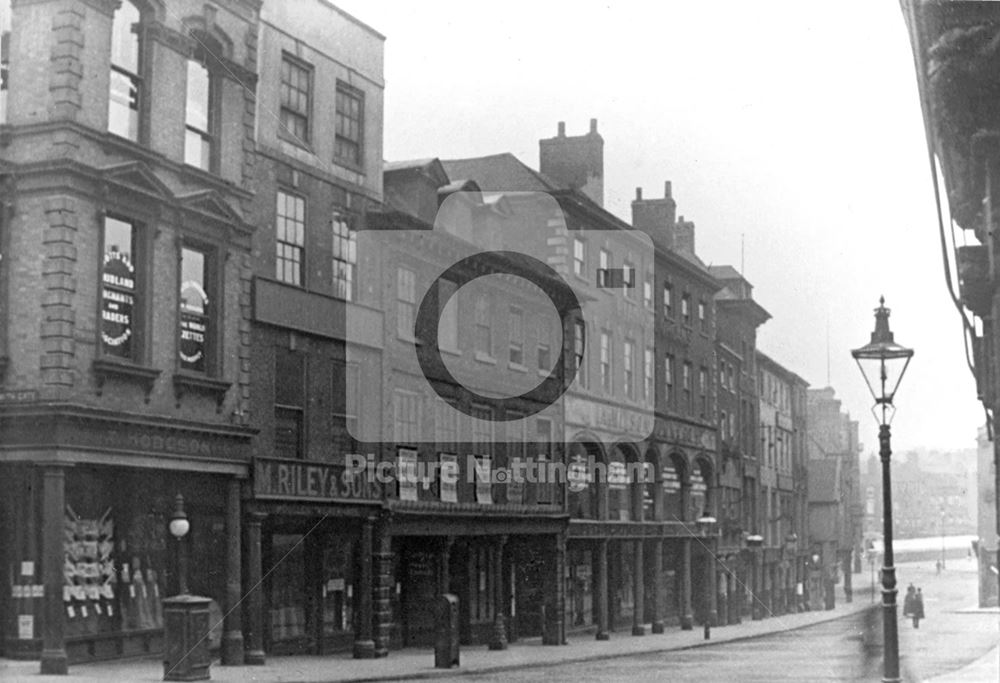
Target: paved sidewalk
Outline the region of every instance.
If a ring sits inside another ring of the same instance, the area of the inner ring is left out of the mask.
[[[1000,647],[997,647],[968,665],[957,670],[943,675],[927,679],[926,683],[994,683],[1000,680]]]
[[[519,641],[504,651],[490,651],[484,646],[467,646],[461,650],[461,668],[444,671],[433,667],[433,651],[426,649],[407,649],[391,652],[387,658],[372,660],[355,660],[345,656],[310,656],[270,657],[265,666],[247,667],[212,666],[212,679],[218,681],[271,681],[275,682],[364,681],[406,680],[440,678],[461,674],[497,672],[507,670],[627,656],[637,654],[694,648],[705,645],[736,641],[799,628],[840,618],[872,606],[867,591],[856,591],[854,603],[846,604],[840,595],[837,609],[786,615],[711,629],[711,640],[705,642],[702,630],[682,631],[674,627],[664,634],[652,635],[637,637],[626,631],[612,633],[610,641],[596,642],[592,633],[570,636],[568,645],[561,646],[542,646],[539,638]],[[72,666],[68,677],[42,676],[38,674],[38,662],[18,662],[0,659],[0,680],[34,683],[101,683],[118,680],[138,682],[162,680],[162,662],[150,659],[105,662]]]

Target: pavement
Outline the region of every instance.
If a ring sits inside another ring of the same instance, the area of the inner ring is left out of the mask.
[[[473,678],[480,680],[565,680],[580,683],[589,680],[661,680],[665,666],[675,680],[752,680],[798,680],[823,651],[835,649],[844,663],[854,659],[846,643],[859,639],[857,625],[866,608],[879,609],[861,575],[855,575],[854,602],[846,604],[839,586],[835,610],[791,614],[711,629],[711,640],[704,640],[702,630],[682,631],[674,627],[664,634],[633,636],[628,630],[612,633],[610,641],[596,641],[592,633],[572,634],[565,646],[543,646],[538,638],[513,642],[506,651],[489,651],[485,646],[463,647],[459,669],[433,669],[433,652],[428,649],[405,649],[391,652],[386,659],[355,660],[346,655],[269,657],[265,666],[225,667],[215,664],[210,672],[214,681],[372,681]],[[904,680],[943,683],[1000,681],[1000,633],[996,611],[973,609],[975,574],[958,566],[937,577],[931,567],[902,565],[899,573],[902,590],[911,580],[925,589],[927,618],[918,630],[900,618],[900,646]],[[0,681],[55,682],[160,681],[164,673],[160,659],[119,660],[72,666],[68,677],[39,676],[37,661],[21,662],[0,659]],[[871,676],[850,675],[848,666],[840,666],[822,680],[869,680]],[[734,676],[722,672],[743,663]],[[789,656],[775,656],[782,647]]]
[[[410,648],[391,652],[385,659],[355,660],[346,655],[269,657],[264,666],[225,667],[217,664],[211,668],[212,681],[316,682],[416,680],[475,675],[627,657],[631,655],[683,650],[762,637],[839,619],[859,612],[870,606],[869,587],[855,590],[853,603],[846,603],[839,590],[836,609],[776,616],[756,621],[746,620],[739,624],[712,628],[710,640],[704,640],[703,629],[684,631],[674,627],[663,634],[647,634],[643,636],[632,636],[629,629],[612,633],[609,641],[595,641],[593,633],[570,635],[564,646],[544,646],[539,639],[525,639],[513,643],[505,651],[490,651],[484,646],[466,646],[461,649],[461,666],[451,670],[434,669],[432,650]],[[23,681],[29,683],[104,683],[108,681],[162,681],[163,662],[158,659],[117,660],[70,666],[70,676],[41,676],[38,661],[17,661],[0,659],[0,681]]]

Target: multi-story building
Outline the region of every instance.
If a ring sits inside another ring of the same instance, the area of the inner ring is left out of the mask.
[[[712,266],[709,272],[724,286],[715,296],[718,323],[715,343],[719,362],[720,419],[725,411],[727,425],[721,442],[720,455],[719,495],[722,513],[721,550],[731,571],[730,588],[731,614],[761,619],[765,613],[763,598],[766,578],[762,565],[768,557],[761,545],[747,543],[747,538],[762,535],[764,530],[761,518],[760,482],[756,356],[756,329],[770,318],[770,314],[753,299],[751,284],[732,266]]]
[[[246,419],[249,404],[251,204],[254,175],[254,89],[257,79],[257,1],[211,5],[195,2],[13,2],[0,3],[0,185],[2,189],[0,291],[0,354],[2,358],[0,552],[7,582],[0,597],[3,625],[0,654],[10,657],[40,657],[42,673],[66,673],[67,662],[158,653],[163,640],[161,599],[178,591],[178,559],[167,529],[177,493],[183,495],[192,528],[181,544],[192,559],[188,586],[215,602],[214,615],[226,614],[221,641],[224,663],[242,661],[241,584],[241,485],[247,479],[252,433]]]
[[[376,440],[383,444],[382,461],[395,462],[399,473],[418,471],[419,478],[401,478],[385,493],[392,553],[392,645],[429,646],[435,641],[434,599],[443,592],[458,596],[462,643],[502,648],[510,639],[542,635],[546,643],[562,643],[562,565],[566,531],[565,488],[543,467],[563,461],[563,412],[528,394],[543,375],[561,378],[564,334],[573,324],[556,314],[571,302],[541,296],[538,288],[553,278],[501,257],[478,258],[484,244],[505,232],[522,232],[521,222],[532,218],[519,203],[482,194],[473,180],[452,181],[438,159],[387,163],[385,170],[386,208],[369,216],[368,234],[361,244],[379,259],[381,303],[386,318],[382,376],[386,389],[384,419]],[[434,297],[435,320],[425,324],[416,319],[424,296]],[[443,366],[434,367],[419,359],[420,347],[437,347]]]
[[[654,375],[656,382],[655,422],[651,445],[655,453],[662,483],[662,518],[665,538],[662,542],[663,569],[667,598],[662,619],[691,629],[694,622],[729,623],[729,596],[736,593],[732,565],[725,559],[714,561],[720,549],[698,539],[697,518],[723,516],[722,533],[728,530],[725,514],[728,501],[715,501],[719,469],[718,446],[721,434],[726,434],[730,423],[718,406],[721,392],[716,381],[716,310],[714,298],[720,287],[695,252],[695,224],[676,217],[676,205],[669,180],[662,198],[643,198],[640,187],[632,204],[632,225],[651,236],[655,252],[655,269],[645,274],[644,289],[652,303],[655,322]]]
[[[372,478],[347,472],[348,455],[375,451],[355,437],[384,422],[382,357],[384,317],[377,254],[357,253],[357,231],[364,227],[368,211],[382,205],[383,37],[360,21],[321,0],[294,3],[267,2],[261,10],[256,62],[259,78],[256,109],[253,219],[258,226],[252,257],[253,286],[243,293],[251,298],[253,319],[240,335],[250,342],[251,353],[245,362],[254,379],[248,418],[259,431],[253,445],[254,475],[246,503],[248,588],[247,609],[249,663],[261,663],[266,653],[325,653],[351,649],[360,658],[387,652],[390,586],[388,534],[382,519],[382,492]],[[348,318],[353,322],[350,345],[345,334]]]
[[[779,614],[798,609],[796,590],[801,578],[802,563],[807,540],[803,532],[806,524],[804,493],[806,489],[805,448],[805,396],[808,383],[763,353],[757,350],[759,410],[759,425],[761,446],[759,498],[764,522],[762,535],[765,555],[770,555],[773,560],[764,566],[765,586],[761,597],[770,613]]]
[[[863,510],[861,499],[858,429],[858,421],[851,420],[849,414],[841,410],[841,402],[831,387],[808,390],[808,485],[810,552],[818,561],[809,563],[809,599],[814,609],[820,604],[832,609],[834,602],[834,586],[843,578],[845,598],[850,601],[852,597],[852,573],[861,569],[854,561],[861,549]]]
[[[1000,99],[996,90],[994,68],[996,25],[1000,18],[1000,7],[997,3],[900,0],[911,41],[921,109],[924,119],[931,174],[936,196],[947,196],[947,213],[940,226],[957,226],[963,234],[957,251],[942,254],[956,276],[947,283],[960,315],[952,323],[962,329],[971,353],[966,356],[975,374],[977,395],[987,415],[987,438],[993,441],[993,480],[980,488],[981,495],[988,495],[995,509],[994,527],[981,536],[981,568],[1000,567],[1000,499],[997,495],[1000,449],[997,441],[995,417],[1000,406],[1000,373],[998,369],[1000,330],[996,323],[1000,307],[1000,293],[996,285],[1000,276],[995,256],[997,248],[996,224],[1000,199],[1000,147],[996,144],[1000,130],[994,112]],[[980,580],[994,582],[991,594],[995,596],[1000,575],[994,571]],[[944,178],[943,193],[938,190],[939,176]],[[938,241],[938,234],[928,234],[925,239]],[[943,214],[940,199],[936,218]],[[983,558],[988,548],[994,558]]]

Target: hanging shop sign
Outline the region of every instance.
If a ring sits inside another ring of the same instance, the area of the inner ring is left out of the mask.
[[[397,454],[398,494],[400,500],[410,501],[414,501],[418,500],[418,492],[417,488],[418,478],[418,455],[417,450],[401,448]]]

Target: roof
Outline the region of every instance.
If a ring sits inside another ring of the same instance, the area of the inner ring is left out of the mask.
[[[798,375],[763,352],[758,349],[754,349],[759,362],[782,375],[785,380],[803,385],[808,388],[809,384],[805,380]]]
[[[474,180],[486,192],[502,191],[515,192],[549,192],[565,188],[523,163],[511,153],[501,153],[487,156],[461,159],[443,160],[441,162],[449,178]]]
[[[712,265],[708,267],[709,272],[715,277],[719,279],[743,279],[743,276],[733,267],[729,265]]]

